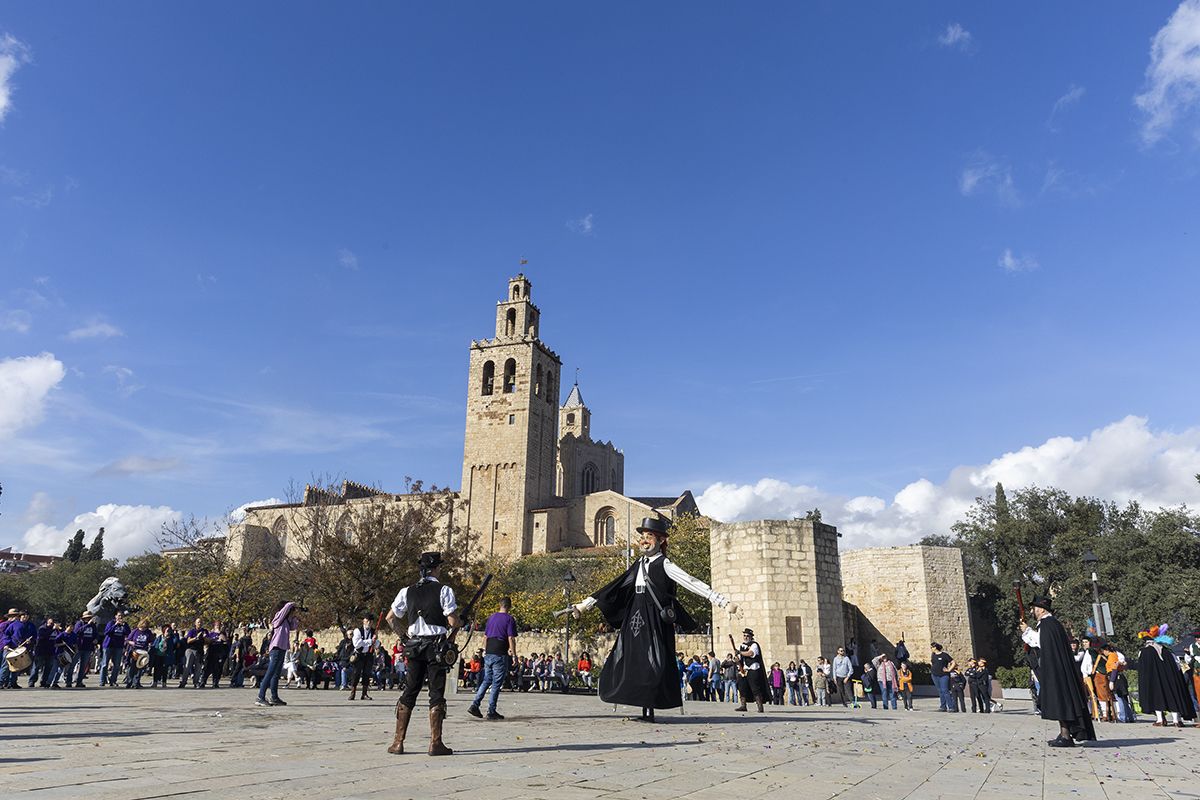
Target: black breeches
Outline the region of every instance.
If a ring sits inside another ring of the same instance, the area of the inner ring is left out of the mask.
[[[427,678],[429,686],[429,703],[431,708],[445,705],[445,690],[448,667],[438,662],[430,662],[423,658],[410,656],[404,691],[399,703],[413,709],[417,702],[418,696]]]
[[[352,667],[350,683],[352,690],[358,685],[360,678],[362,678],[364,691],[370,686],[372,676],[374,672],[374,659],[373,654],[369,654],[359,653]]]
[[[738,689],[743,702],[752,697],[759,703],[766,703],[768,697],[765,679],[760,675],[758,670],[749,670],[745,676],[738,679]]]

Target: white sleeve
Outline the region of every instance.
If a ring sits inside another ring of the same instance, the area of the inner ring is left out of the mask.
[[[452,589],[448,585],[443,585],[441,589],[439,597],[442,608],[443,614],[448,615],[454,613],[457,609],[457,603]]]
[[[729,605],[729,598],[715,591],[704,582],[688,574],[668,558],[664,557],[663,563],[666,575],[678,584],[694,594],[705,598],[719,607],[724,608]]]
[[[393,602],[391,608],[393,615],[397,618],[401,618],[405,617],[407,609],[407,587],[400,590]]]
[[[1021,637],[1024,642],[1031,647],[1036,648],[1040,648],[1040,632],[1032,628],[1026,628]]]
[[[588,610],[595,606],[597,602],[594,597],[589,596],[577,604],[581,609],[583,611]]]
[[[354,628],[352,635],[352,643],[355,649],[359,648],[362,642],[362,638],[359,628]]]

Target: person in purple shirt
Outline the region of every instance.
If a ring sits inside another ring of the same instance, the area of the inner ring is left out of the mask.
[[[203,627],[201,618],[196,618],[192,627],[182,637],[185,643],[184,661],[181,671],[179,688],[184,688],[190,676],[194,688],[200,688],[203,663],[203,652],[209,631]]]
[[[54,649],[53,645],[54,621],[52,617],[47,617],[42,625],[37,628],[36,638],[33,648],[33,664],[29,680],[27,685],[31,688],[40,680],[40,688],[49,688],[54,666]]]
[[[102,649],[102,664],[100,672],[100,685],[116,686],[116,682],[121,666],[126,638],[131,631],[130,627],[124,620],[123,612],[117,612],[112,620],[105,627]]]
[[[286,702],[279,698],[278,689],[285,653],[290,649],[292,634],[300,627],[297,615],[298,607],[291,601],[281,601],[277,606],[270,626],[269,637],[269,652],[267,669],[259,684],[259,691],[255,705],[260,706],[286,705]],[[269,700],[266,695],[268,688],[272,694]]]
[[[0,646],[2,646],[5,640],[5,631],[10,623],[18,620],[20,615],[19,609],[14,608],[10,608],[4,619],[0,621]],[[9,683],[9,672],[7,664],[7,659],[0,658],[0,688],[7,688]]]
[[[505,719],[497,710],[498,697],[509,670],[511,659],[515,657],[517,631],[515,619],[511,615],[511,598],[501,597],[498,611],[490,615],[485,625],[486,643],[482,676],[473,701],[468,709],[468,713],[478,718],[483,718],[479,705],[490,688],[489,704],[486,719],[491,720],[501,720]]]
[[[73,629],[64,627],[60,622],[55,627],[55,632],[53,637],[54,657],[54,670],[50,688],[61,688],[60,679],[65,673],[68,680],[67,688],[70,688],[70,672],[63,669],[60,659],[64,653],[71,658],[73,663],[76,645],[76,638]]]
[[[148,655],[155,638],[148,619],[142,619],[137,629],[133,630],[129,635],[126,643],[131,655],[130,665],[132,674],[129,678],[129,684],[134,688],[142,688],[141,679],[148,666],[138,668],[137,664],[140,652],[144,652]]]
[[[91,665],[93,652],[100,637],[100,629],[91,612],[85,611],[82,615],[80,620],[75,623],[74,630],[76,641],[76,655],[75,660],[67,676],[67,686],[72,686],[72,678],[74,675],[74,686],[78,688],[86,688],[83,680]]]
[[[37,627],[30,619],[29,612],[20,612],[18,618],[11,620],[5,629],[3,643],[4,648],[9,649],[30,645],[37,637]],[[7,661],[5,658],[5,666],[8,688],[20,688],[17,674],[7,670]]]

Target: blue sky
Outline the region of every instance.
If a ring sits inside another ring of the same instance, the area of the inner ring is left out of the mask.
[[[178,514],[218,515],[245,502],[283,496],[289,480],[326,472],[398,489],[405,475],[458,488],[468,341],[492,334],[494,304],[523,257],[543,314],[542,337],[579,376],[596,435],[625,449],[628,491],[655,495],[690,488],[717,517],[783,516],[818,506],[858,544],[901,543],[945,528],[989,482],[1053,483],[1078,492],[1158,504],[1199,503],[1200,433],[1196,347],[1200,174],[1200,0],[1054,8],[908,4],[761,4],[746,12],[715,4],[535,4],[178,5],[8,4],[0,16],[0,542],[47,550],[80,525],[107,524],[122,556],[148,545],[159,522]]]

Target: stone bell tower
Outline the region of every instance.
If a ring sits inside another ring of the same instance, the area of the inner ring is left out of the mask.
[[[522,273],[509,280],[506,296],[497,303],[495,338],[471,341],[462,484],[462,495],[468,504],[466,523],[480,554],[515,557],[528,554],[533,550],[532,510],[550,506],[554,501],[559,389],[561,361],[539,338],[540,311],[531,298],[531,283]]]

